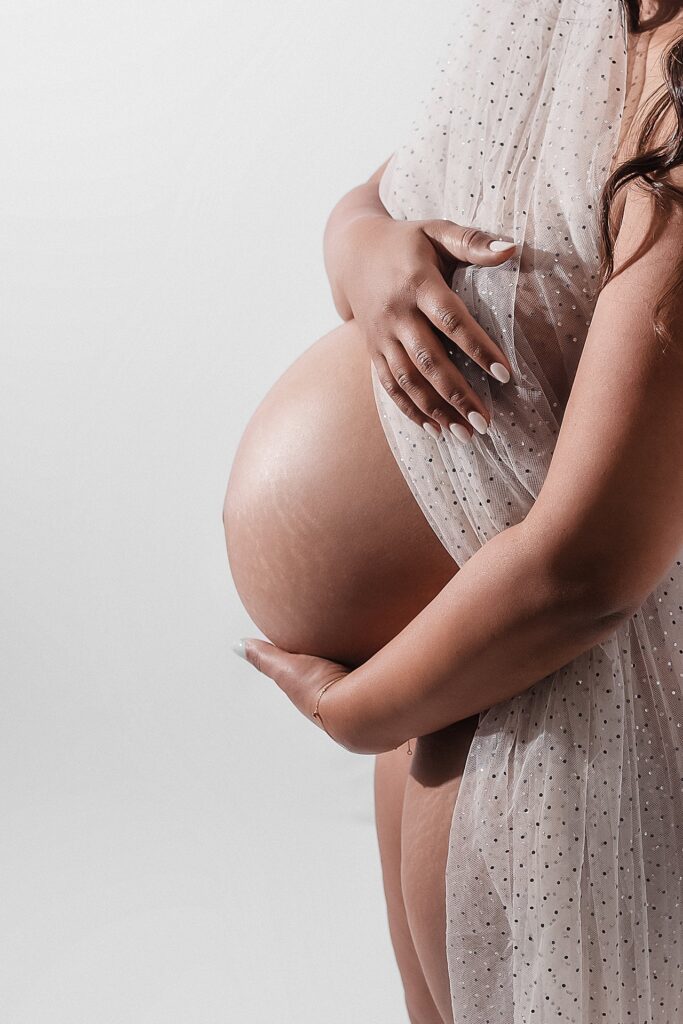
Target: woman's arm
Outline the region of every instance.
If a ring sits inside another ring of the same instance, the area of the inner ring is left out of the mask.
[[[323,236],[323,247],[324,263],[331,289],[336,310],[345,322],[354,316],[338,280],[337,269],[339,258],[338,250],[343,238],[344,228],[359,216],[377,216],[390,217],[379,197],[379,182],[391,156],[373,173],[367,181],[355,187],[345,194],[336,204],[328,217]]]
[[[665,216],[655,212],[650,197],[630,185],[615,250],[616,274],[599,296],[547,477],[538,499],[523,522],[494,537],[472,556],[440,594],[390,643],[323,696],[320,708],[331,734],[355,752],[374,753],[396,748],[408,738],[431,733],[520,693],[609,635],[618,623],[631,615],[659,582],[683,545],[683,303],[675,297],[672,343],[663,350],[652,329],[652,311],[673,267],[683,257],[683,217],[678,209]]]

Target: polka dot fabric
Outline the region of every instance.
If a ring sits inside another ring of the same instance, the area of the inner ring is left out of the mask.
[[[681,564],[678,560],[635,615],[605,640],[519,696],[481,713],[452,818],[446,877],[447,951],[454,1021],[458,1024],[676,1024],[683,1022],[683,705],[683,593]],[[600,189],[613,164],[624,110],[631,45],[617,0],[460,0],[452,33],[406,143],[395,152],[380,181],[380,197],[396,219],[446,218],[518,241],[521,254],[500,268],[457,267],[451,286],[510,359],[513,380],[501,385],[451,346],[448,354],[493,412],[491,429],[465,444],[446,432],[436,441],[401,413],[371,371],[376,402],[390,447],[427,520],[460,566],[494,534],[524,519],[543,485],[597,296],[598,236],[596,207]]]

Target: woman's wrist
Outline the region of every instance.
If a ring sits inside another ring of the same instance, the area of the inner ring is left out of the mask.
[[[398,740],[380,725],[368,728],[370,716],[369,692],[362,665],[338,681],[337,685],[327,688],[317,704],[318,711],[325,724],[322,726],[331,738],[351,752],[362,754],[376,754],[395,749],[408,739],[412,738],[412,733]]]
[[[336,205],[329,216],[325,228],[323,242],[323,253],[324,263],[336,308],[343,320],[349,320],[353,315],[346,293],[345,276],[349,267],[353,267],[357,257],[358,245],[354,235],[359,223],[378,218],[392,219],[379,199],[377,183],[367,182],[349,191]]]

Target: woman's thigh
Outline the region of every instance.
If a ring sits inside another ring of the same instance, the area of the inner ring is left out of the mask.
[[[413,944],[433,999],[444,1022],[451,1024],[452,1014],[446,948],[445,870],[449,847],[450,824],[468,752],[479,717],[474,716],[436,733],[417,739],[405,786],[401,827],[401,892]]]
[[[402,889],[401,838],[404,797],[411,760],[407,742],[397,749],[378,754],[375,759],[374,788],[375,817],[390,936],[404,991],[406,1005],[411,1024],[444,1024],[430,991],[416,950],[406,912]]]

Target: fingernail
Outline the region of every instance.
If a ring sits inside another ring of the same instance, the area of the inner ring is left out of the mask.
[[[463,424],[455,423],[450,423],[449,428],[453,435],[460,440],[466,443],[470,441],[471,434]]]
[[[429,422],[423,423],[423,427],[436,441],[441,437],[441,433]]]
[[[500,252],[517,247],[514,242],[507,241],[500,239],[490,241],[488,248],[494,252]]]
[[[489,428],[486,420],[479,412],[471,411],[467,417],[468,420],[480,434],[485,434]]]
[[[498,362],[491,363],[490,370],[491,374],[499,381],[505,383],[510,380],[510,373],[504,365]]]
[[[246,655],[245,646],[245,638],[241,638],[231,643],[231,648],[237,655],[245,660],[248,660]]]

